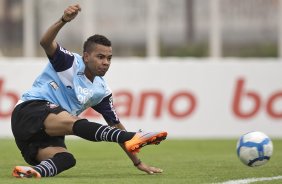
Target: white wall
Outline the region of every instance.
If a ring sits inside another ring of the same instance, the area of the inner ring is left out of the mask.
[[[121,120],[128,130],[136,131],[140,128],[147,131],[164,130],[169,131],[169,138],[218,138],[237,137],[249,131],[260,130],[272,137],[282,137],[282,63],[275,60],[261,61],[257,59],[247,60],[231,59],[220,62],[210,62],[204,59],[177,59],[173,58],[152,62],[133,58],[131,59],[115,59],[106,78],[114,93],[114,102]],[[11,136],[10,123],[10,113],[20,94],[30,87],[34,79],[45,65],[45,59],[20,59],[5,59],[0,60],[0,137]],[[105,122],[90,111],[83,114],[93,121]]]

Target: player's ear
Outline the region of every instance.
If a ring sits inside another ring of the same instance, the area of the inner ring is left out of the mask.
[[[83,52],[83,60],[86,62],[88,62],[90,56],[87,52]]]

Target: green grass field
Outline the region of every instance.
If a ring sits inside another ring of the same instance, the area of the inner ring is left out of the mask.
[[[155,175],[148,175],[137,170],[126,156],[118,145],[113,143],[94,143],[82,140],[67,139],[68,149],[75,155],[77,162],[75,167],[56,176],[51,178],[45,178],[40,180],[32,179],[16,179],[11,176],[11,171],[14,165],[26,165],[17,149],[13,140],[4,139],[0,139],[0,183],[7,184],[27,183],[30,184],[34,183],[49,184],[67,184],[71,183],[88,184],[92,183],[99,184],[132,184],[136,183],[149,184],[168,183],[176,184],[189,183],[193,184],[202,183],[215,183],[248,178],[273,177],[282,175],[282,140],[273,140],[274,148],[274,153],[269,163],[263,166],[254,168],[244,166],[237,157],[235,149],[236,145],[236,140],[167,140],[157,146],[148,146],[143,148],[139,156],[144,162],[161,168],[165,171],[161,174]],[[267,181],[254,183],[282,183],[282,179]]]

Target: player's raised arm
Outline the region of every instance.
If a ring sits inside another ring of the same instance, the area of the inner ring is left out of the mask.
[[[77,15],[80,10],[81,12],[81,8],[78,3],[74,5],[68,6],[64,11],[64,13],[61,18],[50,27],[42,37],[40,41],[40,44],[44,49],[46,53],[49,57],[53,57],[57,47],[57,44],[55,40],[56,37],[61,28],[68,22],[69,22],[74,19]]]

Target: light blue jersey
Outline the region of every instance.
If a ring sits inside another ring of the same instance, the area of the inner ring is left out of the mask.
[[[107,85],[103,77],[96,76],[92,82],[84,75],[85,65],[80,55],[70,52],[58,45],[57,49],[54,56],[43,71],[34,82],[31,89],[23,94],[21,100],[25,101],[30,100],[45,100],[60,106],[73,115],[78,115],[88,108],[91,107],[103,115],[107,119],[113,121],[118,121],[112,102],[111,95],[111,91]]]

